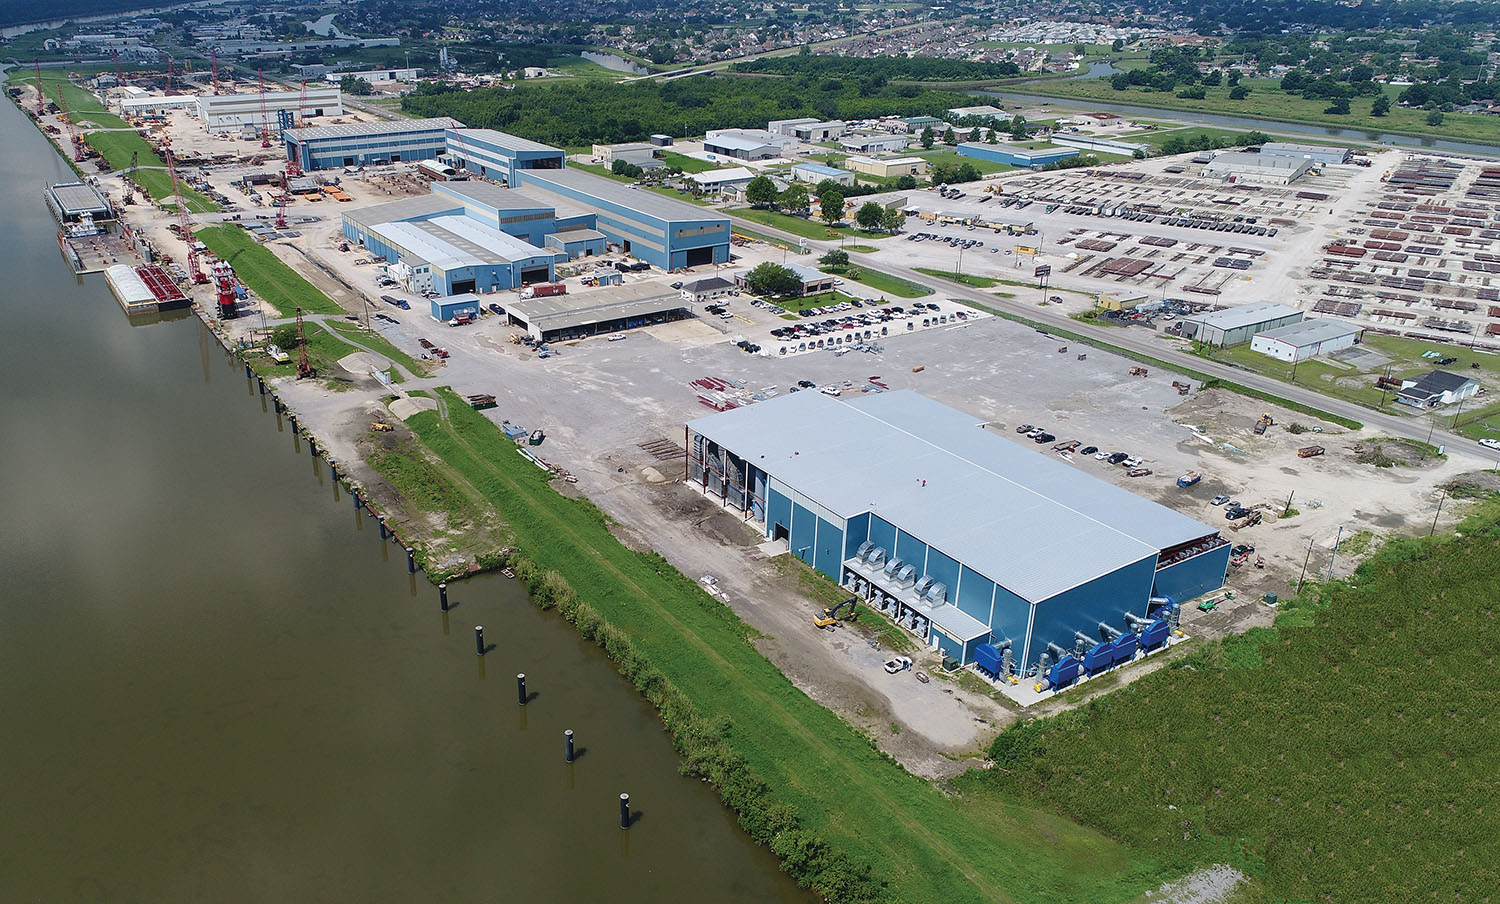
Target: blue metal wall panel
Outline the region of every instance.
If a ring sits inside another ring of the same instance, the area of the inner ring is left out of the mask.
[[[935,548],[929,548],[925,573],[935,580],[946,584],[949,601],[953,600],[957,589],[959,574],[959,564],[953,559]],[[986,602],[986,611],[981,620],[987,620],[988,612],[988,606]]]
[[[1220,548],[1157,571],[1152,596],[1170,596],[1179,603],[1216,590],[1223,586],[1232,547],[1227,545]]]
[[[880,547],[885,548],[887,559],[895,557],[896,537],[896,530],[894,526],[878,516],[871,514],[870,519],[869,534],[868,539]]]
[[[1122,631],[1129,629],[1122,616],[1128,611],[1140,614],[1150,591],[1155,570],[1155,555],[1144,559],[1038,603],[1030,651],[1031,660],[1035,660],[1048,642],[1054,642],[1070,650],[1074,645],[1074,631],[1081,631],[1097,640],[1104,640],[1096,626],[1102,621]]]
[[[816,540],[816,516],[806,508],[793,503],[791,524],[790,547],[793,554],[809,564],[813,564],[813,550]]]
[[[845,539],[845,548],[844,557],[847,559],[852,557],[860,544],[867,540],[871,515],[867,513],[851,518],[846,522]]]
[[[836,582],[841,580],[844,543],[844,532],[842,527],[821,518],[816,518],[817,532],[814,553],[814,566]]]
[[[779,524],[789,531],[791,527],[792,515],[792,504],[789,498],[773,489],[767,488],[768,511],[766,528],[767,536],[775,537],[775,525]]]
[[[964,644],[948,637],[935,627],[931,631],[931,639],[936,642],[938,647],[944,654],[962,662],[964,651]]]
[[[984,623],[989,624],[994,588],[994,583],[966,566],[961,566],[961,575],[955,596],[954,586],[950,584],[950,599],[960,610]]]
[[[758,522],[766,522],[766,507],[767,477],[766,473],[752,465],[748,465],[747,472],[751,494],[750,505],[752,519]]]
[[[993,641],[997,643],[1008,639],[1014,641],[1013,648],[1015,658],[1020,659],[1025,651],[1025,643],[1032,607],[1030,603],[1001,586],[997,586],[993,614],[989,622]]]
[[[896,555],[915,568],[919,578],[923,573],[928,545],[911,535],[898,529],[897,550]]]

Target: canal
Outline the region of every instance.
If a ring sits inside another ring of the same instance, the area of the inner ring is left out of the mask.
[[[405,558],[353,504],[192,316],[131,325],[98,276],[76,279],[62,261],[40,190],[71,172],[12,103],[0,103],[0,214],[9,225],[0,248],[4,326],[0,330],[0,576],[0,699],[6,723],[0,735],[0,901],[610,901],[807,901],[767,851],[750,843],[707,785],[677,775],[678,760],[654,712],[595,649],[552,614],[535,611],[513,580],[486,576],[451,588],[453,612],[442,614],[434,587],[407,573]],[[619,792],[631,793],[639,819],[628,832],[617,827]],[[563,762],[563,730],[577,730],[580,755],[571,767]],[[516,701],[515,674],[524,671],[534,698],[524,709]],[[473,625],[496,647],[481,659],[474,651]]]

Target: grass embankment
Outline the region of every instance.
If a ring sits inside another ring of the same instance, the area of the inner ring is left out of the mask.
[[[424,377],[430,374],[429,368],[422,362],[415,359],[395,346],[379,333],[356,324],[330,321],[325,324],[340,334],[399,365],[415,377]]]
[[[659,158],[669,167],[676,167],[686,174],[699,173],[719,169],[718,164],[670,151],[662,151]]]
[[[1433,127],[1426,122],[1428,111],[1394,106],[1402,86],[1385,86],[1384,90],[1393,105],[1386,117],[1370,116],[1373,96],[1352,99],[1350,115],[1324,114],[1329,102],[1325,100],[1309,100],[1299,95],[1282,91],[1276,79],[1245,79],[1241,82],[1253,92],[1242,101],[1228,100],[1229,86],[1209,87],[1203,100],[1177,98],[1173,93],[1151,91],[1137,87],[1122,91],[1114,91],[1107,79],[1080,79],[1029,84],[1022,89],[1031,94],[1150,107],[1167,110],[1219,113],[1267,120],[1342,127],[1352,129],[1401,133],[1421,137],[1445,138],[1500,146],[1500,119],[1482,114],[1446,113],[1441,124]]]
[[[241,281],[260,298],[274,307],[282,317],[294,317],[298,306],[306,313],[344,314],[343,310],[304,278],[237,226],[221,225],[197,230],[195,234],[215,255],[229,263]]]
[[[919,151],[915,155],[925,158],[935,166],[942,165],[951,167],[967,163],[972,165],[982,174],[988,174],[1004,172],[1016,169],[1014,166],[974,157],[963,156],[954,151],[937,150]],[[997,148],[1004,149],[1006,145],[996,145]]]
[[[880,294],[910,299],[917,298],[932,294],[930,289],[907,280],[863,267],[856,263],[845,267],[820,267],[821,272],[839,276],[847,280],[858,284]]]
[[[1049,335],[1074,341],[1199,381],[1202,389],[1221,388],[1237,394],[1267,402],[1354,430],[1361,429],[1363,425],[1357,421],[1237,383],[1112,344],[1104,340],[1041,323],[1011,312],[968,299],[954,299],[960,303],[971,306],[1008,320],[1026,325]]]
[[[858,237],[864,239],[890,239],[890,233],[873,232],[846,226],[832,227],[819,220],[794,216],[770,209],[738,208],[729,212],[731,216],[773,227],[792,234],[815,240],[837,239],[841,236]]]
[[[1209,360],[1228,364],[1281,381],[1313,389],[1324,395],[1391,412],[1407,414],[1411,409],[1395,404],[1395,391],[1378,389],[1376,379],[1388,375],[1394,379],[1415,379],[1437,368],[1477,378],[1492,391],[1500,390],[1500,355],[1442,343],[1366,333],[1361,345],[1380,356],[1369,363],[1348,363],[1333,357],[1318,357],[1292,365],[1240,346],[1224,349],[1195,344],[1194,353]],[[1445,411],[1435,415],[1443,425],[1452,428],[1456,421],[1458,432],[1475,439],[1500,435],[1500,403],[1493,405],[1476,405],[1463,412]],[[1439,366],[1436,358],[1421,357],[1430,352],[1459,359],[1448,365]]]
[[[1002,283],[999,279],[969,274],[964,274],[941,270],[934,268],[917,267],[912,269],[926,275],[964,284],[975,288],[986,289],[991,288]]]
[[[304,327],[310,364],[323,376],[333,373],[338,361],[359,349],[346,343],[317,323],[308,323]],[[294,347],[283,350],[291,357],[287,363],[278,364],[264,356],[244,358],[259,375],[266,377],[288,377],[297,375],[298,350]]]
[[[1500,886],[1500,809],[1493,806],[1493,777],[1500,772],[1500,726],[1491,703],[1500,693],[1500,673],[1489,667],[1496,617],[1494,588],[1500,585],[1500,506],[1492,499],[1459,527],[1463,537],[1394,541],[1359,567],[1352,580],[1314,589],[1284,607],[1274,626],[1212,643],[1092,705],[1008,730],[992,746],[997,769],[965,778],[961,786],[986,785],[1059,810],[1182,866],[1245,854],[1264,863],[1263,885],[1254,901],[1484,901]]]
[[[603,514],[586,502],[562,497],[494,425],[447,390],[448,420],[426,411],[408,421],[425,446],[506,518],[516,544],[535,565],[521,573],[544,603],[565,597],[565,614],[620,661],[621,668],[658,707],[685,756],[684,773],[712,777],[749,832],[784,858],[787,870],[835,901],[892,899],[934,902],[1068,900],[1129,902],[1164,876],[1152,859],[1039,809],[1028,809],[987,790],[977,799],[955,799],[907,773],[846,724],[802,693],[750,644],[751,629],[655,554],[631,552],[616,541]],[[877,896],[859,878],[865,865],[890,886]]]

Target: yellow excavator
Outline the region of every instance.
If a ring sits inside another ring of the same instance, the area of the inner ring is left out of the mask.
[[[853,619],[856,611],[857,597],[851,597],[830,608],[824,609],[821,615],[814,618],[814,625],[820,629],[834,626],[841,620]]]

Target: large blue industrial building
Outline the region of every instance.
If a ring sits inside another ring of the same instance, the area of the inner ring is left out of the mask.
[[[459,121],[445,117],[429,119],[349,124],[286,130],[283,137],[288,159],[295,159],[304,171],[331,169],[433,159],[445,153],[448,131],[463,126]]]
[[[1078,156],[1077,148],[1053,147],[1030,149],[1013,145],[994,145],[972,142],[958,144],[957,153],[962,156],[1020,167],[1038,167]]]
[[[443,294],[496,291],[553,279],[552,263],[601,254],[612,247],[666,271],[729,261],[730,228],[728,219],[689,204],[577,170],[566,169],[564,151],[491,130],[444,129],[444,159],[484,180],[434,182],[430,196],[393,202],[344,214],[344,236],[406,269],[408,288],[415,291],[430,289]],[[303,141],[297,148],[316,160],[316,146]]]
[[[842,401],[812,391],[789,395],[692,421],[687,426],[689,481],[762,527],[769,540],[785,542],[791,553],[879,607],[941,652],[966,665],[1001,647],[1010,649],[1017,672],[1025,673],[1049,649],[1076,650],[1085,638],[1097,643],[1121,635],[1135,645],[1132,631],[1171,600],[1187,600],[1223,586],[1231,547],[1217,530],[987,430],[982,421],[912,392],[901,390]]]

